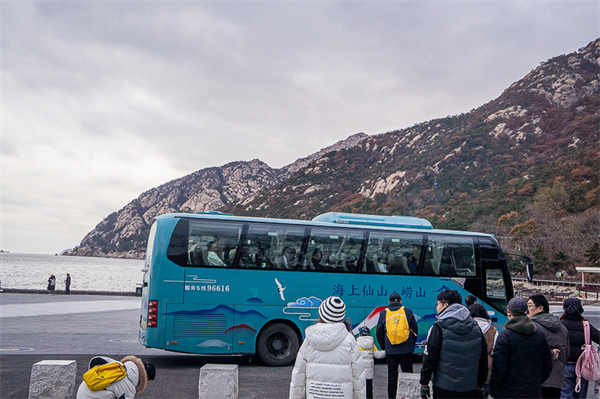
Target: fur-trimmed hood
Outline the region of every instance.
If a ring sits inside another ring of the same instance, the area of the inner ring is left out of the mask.
[[[141,393],[144,391],[148,381],[148,379],[145,367],[141,359],[131,355],[122,358],[120,362],[124,364],[129,361],[134,363],[137,367],[139,375],[138,383],[136,387],[136,393]]]

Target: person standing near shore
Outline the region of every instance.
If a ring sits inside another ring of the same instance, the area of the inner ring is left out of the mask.
[[[69,273],[66,274],[65,287],[65,294],[68,295],[70,294],[70,292],[71,278]]]
[[[48,284],[47,289],[49,293],[48,294],[48,295],[52,295],[54,293],[56,281],[56,277],[53,275],[51,275],[48,280]]]

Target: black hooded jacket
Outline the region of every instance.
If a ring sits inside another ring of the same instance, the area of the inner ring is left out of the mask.
[[[575,315],[567,314],[559,321],[565,326],[568,331],[570,350],[569,355],[566,361],[568,363],[576,363],[582,352],[582,347],[585,343],[584,330],[581,315]],[[600,343],[600,331],[590,324],[590,337],[592,342]]]
[[[541,398],[541,385],[551,374],[553,357],[546,339],[542,332],[538,331],[535,323],[526,316],[517,316],[509,320],[505,325],[505,329],[499,333],[492,356],[492,366],[490,380],[490,395],[496,398]]]

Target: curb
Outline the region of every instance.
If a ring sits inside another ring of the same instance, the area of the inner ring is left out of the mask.
[[[69,295],[93,295],[116,296],[139,296],[134,292],[110,291],[98,291],[76,290],[71,290]],[[48,294],[48,290],[40,289],[24,289],[2,288],[0,292],[6,293],[29,294]],[[63,290],[55,290],[53,295],[59,295],[66,296],[65,291]]]

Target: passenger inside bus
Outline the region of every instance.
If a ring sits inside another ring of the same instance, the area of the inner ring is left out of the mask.
[[[406,258],[407,267],[410,273],[411,274],[416,275],[418,270],[418,262],[416,258],[413,254],[412,252],[407,252],[402,255]]]
[[[277,258],[276,264],[279,269],[290,269],[294,267],[294,262],[296,253],[295,249],[288,246],[285,246],[282,251],[281,255]]]
[[[207,244],[207,260],[209,265],[214,266],[227,266],[219,257],[217,253],[218,249],[217,243],[216,241],[212,241]]]
[[[242,245],[241,248],[239,263],[239,266],[245,268],[253,268],[255,267],[255,263],[252,259],[250,252],[250,247],[247,245]]]
[[[388,259],[385,257],[381,257],[378,259],[377,266],[377,272],[380,273],[387,273],[388,271]]]
[[[312,265],[315,270],[323,270],[327,267],[326,266],[322,261],[323,261],[322,256],[323,258],[322,250],[319,248],[314,248],[311,260]]]

